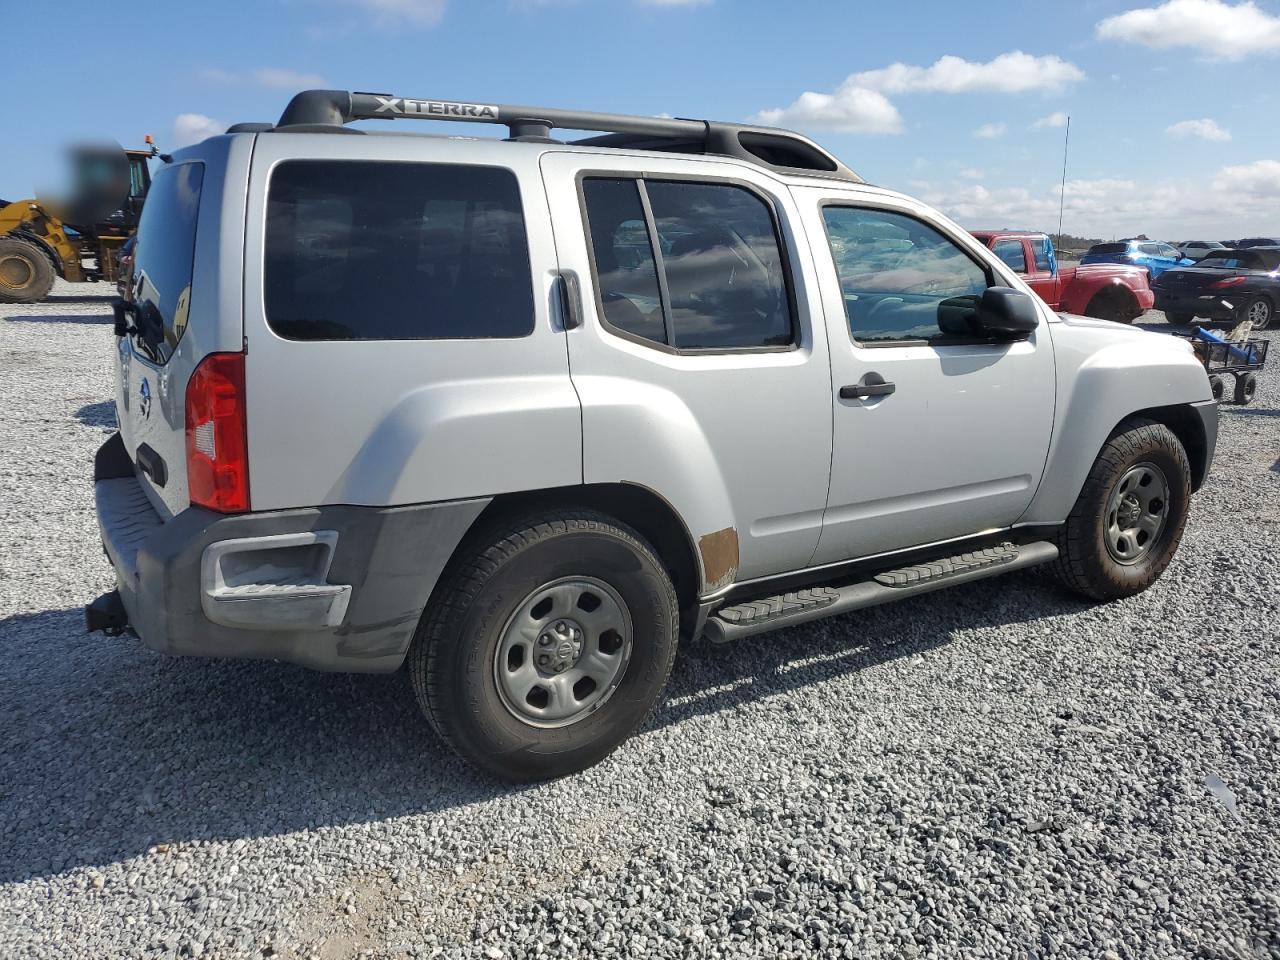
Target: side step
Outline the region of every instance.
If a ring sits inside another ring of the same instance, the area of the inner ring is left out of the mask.
[[[714,643],[723,643],[760,633],[901,599],[1051,561],[1058,556],[1057,546],[1045,540],[1021,545],[1010,543],[876,574],[872,579],[836,587],[817,587],[741,603],[719,609],[709,617],[702,635]]]

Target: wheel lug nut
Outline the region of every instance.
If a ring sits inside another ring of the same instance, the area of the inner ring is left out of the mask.
[[[540,636],[538,641],[541,646],[546,646],[550,645],[552,641],[550,636],[544,634]]]
[[[551,659],[549,655],[543,653],[538,659],[539,664],[544,665],[544,666],[550,663]]]

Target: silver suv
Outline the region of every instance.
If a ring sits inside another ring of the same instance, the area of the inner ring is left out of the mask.
[[[722,642],[1047,562],[1068,587],[1096,600],[1129,596],[1149,586],[1171,560],[1214,451],[1217,418],[1205,372],[1184,342],[1111,323],[1053,314],[1009,268],[958,226],[914,199],[869,185],[811,141],[787,131],[716,123],[311,90],[296,96],[277,125],[245,124],[177,153],[156,177],[139,230],[131,297],[116,306],[119,430],[96,455],[95,490],[101,533],[120,587],[85,608],[89,628],[131,632],[164,653],[280,659],[332,671],[394,671],[406,663],[421,706],[440,736],[468,760],[503,778],[553,777],[597,762],[640,726],[661,695],[682,636]],[[378,117],[505,124],[509,140],[393,135],[344,125]],[[573,143],[551,138],[555,129],[599,131]]]

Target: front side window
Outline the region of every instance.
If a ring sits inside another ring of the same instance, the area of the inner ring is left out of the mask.
[[[155,177],[138,227],[134,263],[134,298],[138,311],[138,326],[143,333],[133,340],[153,361],[163,364],[172,356],[188,325],[198,215],[204,168],[201,162],[167,165]]]
[[[889,211],[831,205],[822,211],[853,339],[871,343],[932,342],[974,337],[972,323],[979,299],[990,283],[986,270],[968,256],[953,241],[921,221]]]
[[[1023,274],[1027,273],[1027,267],[1025,253],[1022,241],[1013,239],[998,240],[993,248],[993,252],[1007,265],[1017,273]]]
[[[300,340],[398,340],[516,338],[532,333],[534,313],[530,260],[517,180],[510,170],[492,167],[376,161],[297,160],[283,162],[273,170],[268,193],[263,294],[268,324],[282,337]]]
[[[769,206],[754,193],[737,185],[620,178],[586,178],[582,187],[600,306],[605,324],[629,335],[682,350],[776,348],[794,343],[792,306],[782,251]]]

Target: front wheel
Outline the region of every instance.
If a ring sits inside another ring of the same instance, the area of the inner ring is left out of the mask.
[[[12,236],[2,236],[0,240],[0,302],[32,303],[42,300],[49,292],[53,285],[55,274],[53,265],[43,251],[33,244]]]
[[[1165,425],[1136,417],[1122,424],[1106,443],[1090,471],[1078,499],[1058,537],[1059,557],[1054,566],[1055,576],[1070,590],[1097,601],[1133,596],[1157,580],[1177,552],[1189,510],[1191,486],[1189,465],[1183,445]]]
[[[582,770],[607,756],[642,724],[660,698],[673,663],[678,641],[679,613],[671,579],[654,551],[637,533],[608,516],[587,510],[563,510],[521,519],[473,539],[439,583],[410,650],[410,672],[418,702],[443,740],[468,762],[500,778],[517,782],[546,779]]]

